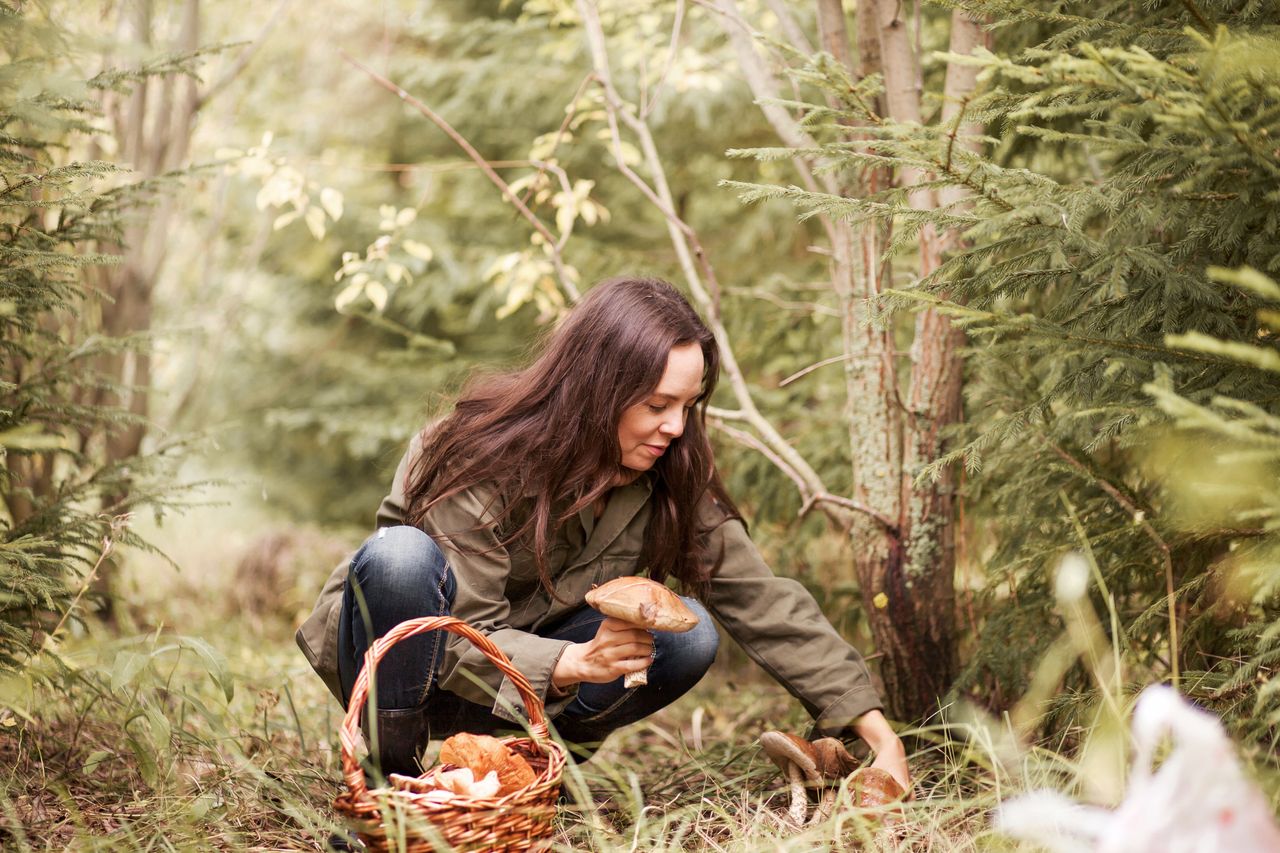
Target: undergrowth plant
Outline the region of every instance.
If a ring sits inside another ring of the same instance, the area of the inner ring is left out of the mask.
[[[40,3],[0,4],[0,276],[0,672],[17,669],[54,634],[70,627],[94,579],[118,544],[144,545],[129,531],[128,518],[139,506],[163,507],[175,491],[160,478],[180,443],[162,440],[152,453],[112,459],[104,450],[109,435],[140,420],[122,405],[136,389],[109,378],[100,368],[107,359],[140,351],[146,340],[104,336],[93,320],[101,294],[95,292],[85,273],[117,259],[106,247],[118,245],[128,217],[140,215],[159,182],[130,183],[119,166],[75,157],[73,152],[97,131],[93,92],[105,89],[123,90],[147,75],[186,68],[182,59],[167,59],[139,69],[103,72],[87,80],[78,77],[69,58],[74,49],[70,37]]]
[[[748,200],[788,198],[807,215],[817,212],[892,226],[895,244],[886,262],[909,267],[914,241],[922,228],[961,235],[940,268],[885,297],[882,315],[926,304],[952,317],[967,332],[966,422],[951,432],[947,454],[913,476],[933,478],[946,466],[964,467],[966,518],[962,562],[983,579],[971,591],[974,629],[954,693],[1005,710],[1027,690],[1057,622],[1050,565],[1083,534],[1092,545],[1117,615],[1111,636],[1135,682],[1170,680],[1201,701],[1216,698],[1221,674],[1240,665],[1256,679],[1230,681],[1242,700],[1253,700],[1266,653],[1242,654],[1239,618],[1226,615],[1220,568],[1236,548],[1265,536],[1257,519],[1230,518],[1188,526],[1176,517],[1172,495],[1186,459],[1152,453],[1172,423],[1171,412],[1152,393],[1153,384],[1199,407],[1229,397],[1258,417],[1280,414],[1280,376],[1227,354],[1233,347],[1256,346],[1275,352],[1274,329],[1257,316],[1265,297],[1211,280],[1210,266],[1280,270],[1280,155],[1280,43],[1263,24],[1265,4],[1116,4],[1075,17],[1036,2],[955,2],[996,29],[996,51],[978,50],[964,61],[979,68],[979,89],[950,127],[894,123],[876,110],[876,79],[844,80],[821,53],[795,70],[797,83],[837,100],[836,107],[811,98],[799,105],[830,169],[850,171],[887,166],[929,174],[931,188],[959,199],[929,212],[912,208],[905,187],[892,186],[861,200],[814,194],[796,188],[736,184]],[[1058,711],[1093,692],[1081,669],[1069,673]],[[1276,612],[1256,601],[1245,633],[1270,630]],[[1172,345],[1169,336],[1209,336],[1220,342],[1214,350]],[[1079,719],[1067,712],[1043,720],[1054,731],[1070,732]],[[783,149],[741,152],[764,159],[791,155]]]

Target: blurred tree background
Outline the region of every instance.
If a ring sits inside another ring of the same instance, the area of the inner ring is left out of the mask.
[[[997,713],[1022,705],[1027,735],[1085,740],[1097,697],[1086,667],[1064,666],[1046,687],[1042,661],[1065,641],[1053,594],[1053,572],[1067,551],[1087,552],[1097,569],[1092,593],[1131,687],[1167,680],[1225,717],[1260,762],[1274,761],[1280,702],[1272,674],[1280,659],[1275,557],[1280,307],[1280,8],[1264,2],[1062,4],[1025,0],[900,4],[758,0],[648,3],[287,0],[249,5],[182,0],[71,3],[0,3],[5,42],[1,415],[5,499],[0,664],[17,669],[51,629],[98,632],[83,604],[93,597],[125,604],[127,626],[155,630],[165,618],[141,606],[143,581],[89,584],[106,534],[132,536],[125,512],[171,500],[160,484],[217,477],[239,484],[230,508],[202,507],[198,517],[225,533],[220,575],[178,550],[187,595],[224,598],[284,623],[295,618],[330,561],[361,539],[406,442],[475,369],[516,364],[589,283],[627,270],[660,275],[687,289],[733,348],[743,389],[724,382],[712,412],[720,464],[772,566],[808,584],[844,635],[877,656],[897,716],[915,722],[960,698]],[[182,477],[147,474],[193,435],[208,449],[187,455]]]

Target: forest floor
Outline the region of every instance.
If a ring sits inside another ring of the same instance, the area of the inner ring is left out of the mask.
[[[39,657],[24,677],[0,681],[0,713],[0,847],[6,850],[321,850],[342,824],[331,803],[343,786],[336,734],[343,711],[309,669],[293,642],[292,629],[328,569],[358,537],[301,530],[263,536],[263,530],[181,521],[158,538],[181,570],[151,556],[130,557],[114,629],[92,624]],[[739,654],[725,651],[709,676],[690,694],[659,714],[612,736],[595,759],[585,765],[556,821],[555,849],[613,851],[897,849],[966,850],[1005,847],[989,826],[1001,793],[1029,786],[1028,769],[1006,771],[994,758],[995,745],[941,738],[934,729],[911,738],[917,797],[892,833],[847,806],[821,824],[800,829],[788,823],[786,785],[755,740],[767,728],[806,733],[810,720],[797,703]]]

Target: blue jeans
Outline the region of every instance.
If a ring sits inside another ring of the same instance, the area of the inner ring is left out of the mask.
[[[339,672],[345,705],[372,638],[380,637],[405,619],[449,615],[456,591],[453,571],[439,547],[425,532],[410,526],[383,528],[368,539],[353,558],[342,605],[338,641]],[[648,674],[649,685],[625,689],[621,677],[607,684],[582,683],[575,698],[551,721],[565,740],[585,747],[579,754],[587,757],[611,731],[643,718],[675,701],[701,679],[715,658],[719,637],[706,610],[695,599],[682,599],[699,618],[698,626],[686,633],[654,632],[654,659]],[[492,714],[489,707],[475,704],[436,686],[447,632],[434,631],[398,643],[380,662],[376,682],[379,709],[423,708],[431,738],[445,737],[456,732],[489,733],[514,728],[510,722]],[[538,635],[578,643],[591,641],[605,616],[585,604],[555,624],[539,628]],[[356,589],[363,598],[369,624],[357,598]]]

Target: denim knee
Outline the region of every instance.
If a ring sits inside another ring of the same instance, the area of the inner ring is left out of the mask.
[[[401,597],[412,599],[421,595],[424,589],[441,588],[441,580],[452,581],[445,556],[432,538],[417,527],[403,525],[380,529],[367,540],[352,560],[351,572],[365,597],[375,596],[382,600],[393,601]],[[446,591],[446,598],[452,600],[452,589]]]
[[[655,641],[657,657],[664,660],[664,668],[678,677],[691,678],[696,682],[711,666],[718,652],[719,634],[711,617],[703,605],[693,598],[681,596],[682,600],[698,619],[698,623],[689,631],[681,634],[655,633]]]

